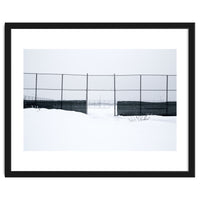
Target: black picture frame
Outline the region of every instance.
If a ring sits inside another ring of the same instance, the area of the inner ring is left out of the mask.
[[[195,177],[195,23],[5,23],[5,177]],[[11,113],[12,109],[11,104],[11,45],[11,31],[14,29],[184,29],[188,30],[188,42],[189,40],[188,49],[188,78],[189,82],[188,89],[188,100],[189,104],[188,119],[188,171],[11,171],[11,160],[12,156],[11,149]]]

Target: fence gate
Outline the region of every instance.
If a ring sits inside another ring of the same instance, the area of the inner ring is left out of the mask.
[[[102,114],[110,115],[108,114],[115,115],[116,115],[116,93],[115,86],[114,75],[90,75],[89,73],[88,78],[88,113],[91,114]]]

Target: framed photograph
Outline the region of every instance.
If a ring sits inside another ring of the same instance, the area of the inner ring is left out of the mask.
[[[190,23],[5,23],[5,177],[11,177],[195,177],[195,23]]]

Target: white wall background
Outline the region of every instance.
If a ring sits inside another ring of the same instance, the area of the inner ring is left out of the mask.
[[[8,200],[11,199],[38,199],[36,200],[45,199],[155,199],[153,200],[162,199],[166,200],[173,199],[191,199],[195,200],[200,198],[199,185],[200,187],[200,160],[198,156],[200,152],[200,145],[198,133],[200,130],[198,125],[196,129],[196,178],[4,178],[4,113],[2,112],[0,123],[1,127],[1,151],[0,158],[1,162],[0,171],[0,198]],[[198,2],[197,0],[186,1],[170,0],[165,2],[157,0],[150,1],[146,0],[135,1],[129,0],[120,1],[116,0],[108,1],[104,0],[97,2],[90,0],[80,1],[82,0],[68,1],[64,0],[52,1],[41,1],[37,0],[31,1],[20,0],[16,1],[12,0],[8,0],[0,2],[1,43],[4,44],[4,23],[7,22],[107,22],[196,22],[196,36],[198,36],[200,29],[198,25],[200,22],[200,16]],[[1,44],[0,53],[2,78],[1,91],[3,97],[4,83],[3,85],[4,68],[4,48]],[[196,55],[199,55],[199,41],[197,37],[196,42]],[[1,98],[0,110],[4,110],[3,98]],[[200,93],[196,93],[196,102],[200,101]],[[200,84],[200,80],[196,80],[196,88]],[[200,111],[200,108],[197,104],[196,108],[197,112]],[[198,66],[199,61],[197,56],[196,62],[196,66]],[[197,68],[196,73],[198,78],[199,69]],[[200,120],[198,117],[196,121]]]

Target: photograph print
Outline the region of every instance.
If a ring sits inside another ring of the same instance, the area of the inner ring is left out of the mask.
[[[7,84],[12,73],[11,95],[12,113],[12,133],[6,132],[6,161],[5,165],[6,176],[79,177],[173,177],[194,176],[194,125],[191,121],[194,117],[194,107],[190,105],[194,100],[194,91],[191,87],[194,83],[194,24],[176,23],[145,24],[138,23],[109,23],[101,24],[85,23],[47,24],[15,23],[6,25],[6,76]],[[11,48],[8,47],[10,40],[12,36]]]
[[[176,151],[176,49],[170,49],[89,49],[39,50],[29,49],[24,49],[24,151],[74,150],[123,151]]]

